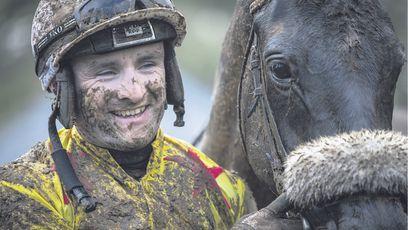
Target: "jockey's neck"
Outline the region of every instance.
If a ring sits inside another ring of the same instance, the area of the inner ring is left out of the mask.
[[[148,164],[153,149],[151,144],[148,144],[148,145],[141,149],[129,152],[127,151],[109,150],[109,151],[112,156],[116,161],[125,171],[127,173],[134,178],[138,180],[143,177],[146,173],[147,164]]]

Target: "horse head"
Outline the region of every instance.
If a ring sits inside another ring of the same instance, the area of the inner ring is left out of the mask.
[[[394,92],[398,77],[405,60],[403,49],[396,36],[389,18],[377,0],[269,0],[256,0],[252,2],[253,20],[253,33],[248,45],[247,53],[251,55],[244,64],[239,99],[241,133],[249,162],[256,175],[273,189],[280,190],[279,179],[286,152],[290,152],[301,143],[323,136],[331,136],[341,133],[369,129],[391,130]]]

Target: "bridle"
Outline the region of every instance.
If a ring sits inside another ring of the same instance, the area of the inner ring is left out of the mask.
[[[251,74],[254,87],[254,91],[252,93],[253,99],[247,117],[243,118],[242,115],[242,110],[241,103],[238,103],[238,111],[239,127],[241,139],[245,153],[248,155],[248,153],[244,135],[243,121],[244,121],[251,116],[258,106],[262,109],[263,124],[266,130],[267,139],[269,152],[265,152],[266,157],[269,161],[273,172],[280,171],[278,172],[283,172],[283,164],[288,154],[284,146],[278,129],[275,120],[274,114],[271,108],[267,97],[266,76],[266,67],[262,58],[259,57],[260,52],[260,48],[258,44],[258,38],[253,25],[252,26],[250,36],[247,44],[245,56],[241,70],[239,90],[238,91],[238,98],[241,99],[243,82],[246,72],[246,68],[249,56],[250,58],[250,69],[249,73]]]
[[[268,151],[263,152],[268,160],[272,170],[275,181],[275,189],[270,187],[271,191],[277,189],[281,194],[270,204],[266,207],[275,212],[286,215],[289,210],[291,210],[292,206],[287,199],[285,194],[276,187],[276,183],[280,183],[276,179],[280,180],[284,169],[284,163],[288,154],[284,146],[276,123],[274,114],[268,100],[267,93],[267,81],[266,66],[262,57],[260,59],[261,49],[258,43],[258,39],[253,22],[250,32],[250,36],[247,42],[245,54],[241,68],[240,81],[238,91],[238,120],[241,143],[242,143],[245,157],[248,159],[248,148],[246,142],[244,130],[245,121],[254,113],[257,108],[262,109],[263,126],[266,130],[267,147]],[[250,104],[248,113],[244,113],[242,113],[245,108],[242,108],[241,102],[243,91],[243,86],[249,58],[250,58],[250,68],[248,72],[252,77],[252,81],[254,88],[252,94],[252,101]],[[305,107],[309,110],[304,98],[297,85],[291,85],[295,93],[302,101]],[[304,229],[310,229],[308,222],[302,218],[303,222],[302,222]],[[243,117],[243,114],[247,116]]]
[[[268,145],[268,150],[265,154],[274,172],[283,172],[283,165],[288,153],[283,144],[282,139],[277,126],[274,112],[268,101],[267,75],[266,66],[263,58],[259,56],[263,53],[259,44],[259,39],[255,29],[255,24],[253,21],[250,32],[250,36],[247,42],[244,59],[241,67],[240,82],[238,92],[238,116],[240,136],[244,151],[246,156],[248,156],[248,149],[246,145],[243,126],[246,119],[248,119],[259,106],[262,110],[263,126],[266,130],[266,134]],[[244,78],[247,71],[248,58],[250,58],[250,65],[249,74],[252,75],[252,82],[255,90],[251,93],[253,100],[250,105],[247,117],[242,117],[244,108],[241,107],[241,102]],[[292,81],[289,86],[290,90],[294,93],[304,106],[308,113],[312,112],[307,104],[304,96],[298,85],[298,82]],[[254,0],[250,6],[250,13],[254,16],[255,13],[268,5],[272,0]]]
[[[246,119],[248,119],[255,111],[259,106],[262,111],[263,126],[266,130],[266,136],[268,144],[268,151],[264,153],[269,162],[273,171],[274,172],[283,172],[283,165],[288,153],[283,144],[281,136],[278,129],[274,113],[268,99],[267,77],[266,65],[263,58],[259,56],[263,53],[259,44],[259,39],[253,22],[250,34],[246,47],[246,50],[243,63],[241,68],[240,81],[238,92],[238,116],[240,136],[244,151],[246,156],[248,156],[248,149],[246,145],[243,126]],[[252,82],[255,90],[251,93],[253,100],[249,107],[249,111],[246,117],[242,117],[244,108],[243,109],[240,102],[243,92],[243,82],[247,72],[247,68],[248,60],[250,60],[250,68],[248,72],[252,77]],[[307,104],[304,96],[296,82],[292,82],[289,87],[290,89],[302,103],[309,114],[310,110]]]

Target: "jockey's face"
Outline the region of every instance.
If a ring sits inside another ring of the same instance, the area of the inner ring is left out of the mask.
[[[76,126],[79,132],[90,142],[100,147],[124,151],[130,151],[139,149],[147,145],[154,139],[159,127],[160,122],[163,116],[166,98],[165,81],[164,52],[163,42],[134,47],[101,55],[91,55],[75,58],[71,63],[75,79],[75,85],[77,97],[77,107]]]

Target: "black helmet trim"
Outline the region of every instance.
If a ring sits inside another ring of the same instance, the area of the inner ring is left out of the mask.
[[[153,19],[151,20],[147,20],[135,22],[129,22],[110,28],[98,32],[84,39],[72,48],[64,57],[65,60],[80,56],[92,54],[102,54],[139,45],[152,43],[167,40],[173,41],[177,35],[173,27],[169,24],[163,21]]]

